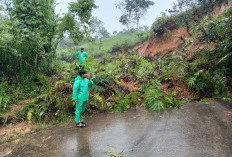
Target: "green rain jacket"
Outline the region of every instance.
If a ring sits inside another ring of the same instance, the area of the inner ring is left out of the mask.
[[[80,61],[78,61],[78,65],[85,65],[85,60],[88,56],[89,55],[85,52],[78,51],[76,54],[76,58]]]
[[[82,78],[79,76],[77,77],[76,77],[73,88],[73,95],[72,100],[75,101],[75,100],[80,101],[88,101],[89,97],[88,87],[92,86],[94,84],[92,80],[88,80],[87,78]]]

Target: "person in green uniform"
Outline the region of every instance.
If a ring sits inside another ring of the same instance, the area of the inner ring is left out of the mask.
[[[78,51],[76,54],[76,58],[78,59],[78,63],[77,63],[79,67],[80,65],[81,69],[84,69],[85,63],[85,61],[88,56],[88,55],[85,51],[84,53],[84,48],[81,48],[81,51]]]
[[[82,114],[84,113],[86,106],[88,102],[89,96],[88,88],[94,84],[92,80],[91,79],[89,74],[87,74],[85,70],[81,70],[79,71],[79,75],[80,76],[76,77],[73,87],[73,95],[72,99],[76,105],[76,112],[75,110],[76,117],[75,122],[76,120],[76,126],[79,127],[85,127],[85,123],[82,120]]]

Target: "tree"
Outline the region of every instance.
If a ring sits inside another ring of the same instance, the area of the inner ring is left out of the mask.
[[[107,31],[105,27],[101,27],[99,30],[99,32],[100,36],[101,34],[100,39],[109,38],[110,37],[110,33]]]
[[[154,2],[149,0],[133,0],[133,6],[134,18],[133,18],[136,23],[137,27],[137,31],[139,31],[139,24],[140,20],[146,13],[150,6],[154,5]]]
[[[117,30],[113,31],[113,35],[115,36],[119,33],[116,31]]]
[[[24,81],[28,79],[33,79],[37,71],[47,74],[52,74],[54,71],[55,54],[58,43],[64,38],[65,34],[69,34],[72,39],[76,42],[83,40],[84,37],[88,35],[88,30],[92,13],[92,9],[96,7],[93,0],[79,0],[70,4],[68,13],[63,18],[58,18],[54,10],[55,4],[54,0],[7,0],[5,4],[6,12],[1,18],[0,25],[0,62],[1,74],[9,80],[19,80],[20,78]]]
[[[92,12],[94,8],[98,8],[97,7],[94,2],[94,0],[77,0],[77,2],[71,2],[69,6],[69,11],[70,13],[77,22],[77,25],[72,27],[71,29],[72,31],[70,32],[73,40],[74,40],[75,43],[77,43],[84,39],[84,36],[88,37],[89,35],[89,25],[91,25],[91,22]]]
[[[126,26],[128,31],[130,31],[132,22],[133,22],[133,15],[132,17],[133,9],[132,0],[125,0],[123,1],[122,1],[117,4],[116,3],[116,8],[120,9],[123,13],[124,14],[120,17],[119,22]]]
[[[7,25],[6,31],[10,34],[7,35],[11,36],[10,41],[2,48],[9,54],[3,54],[3,60],[1,60],[1,64],[5,62],[7,66],[3,66],[5,75],[10,76],[14,76],[18,74],[23,75],[31,74],[28,76],[32,77],[37,69],[42,60],[46,60],[49,64],[50,57],[50,53],[52,50],[52,46],[53,38],[55,34],[55,28],[56,26],[54,8],[54,1],[40,0],[14,0],[8,1],[7,12],[8,16],[5,20]],[[10,49],[6,48],[10,45]]]
[[[176,12],[180,13],[178,12],[183,12],[189,9],[197,9],[202,11],[206,13],[212,12],[214,8],[215,5],[221,5],[222,3],[226,3],[229,1],[227,0],[177,0],[177,2],[174,2],[173,8],[170,10],[168,11],[176,13],[174,12]]]
[[[145,25],[143,27],[144,31],[148,31],[149,30],[149,26]]]
[[[97,7],[94,2],[94,0],[77,0],[77,2],[73,2],[69,4],[69,12],[62,18],[57,21],[59,21],[57,27],[57,37],[54,44],[55,50],[56,52],[56,49],[60,41],[64,38],[64,34],[67,33],[69,33],[69,35],[74,42],[76,44],[77,44],[82,41],[86,38],[89,38],[89,27],[91,24],[92,10]]]
[[[132,22],[133,23],[135,23],[137,27],[137,31],[139,31],[139,28],[140,20],[143,18],[150,6],[154,5],[154,2],[149,0],[124,0],[122,1],[116,5],[123,13],[123,14],[120,18],[119,22],[127,26],[128,31],[130,31]]]
[[[96,18],[98,17],[93,17],[91,18],[90,33],[93,37],[94,35],[95,40],[106,38],[107,38],[111,35],[110,34],[104,26],[102,21],[98,19]]]

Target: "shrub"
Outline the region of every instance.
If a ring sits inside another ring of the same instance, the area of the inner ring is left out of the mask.
[[[163,94],[160,89],[161,84],[159,84],[161,83],[156,81],[156,82],[153,83],[152,87],[148,88],[145,92],[144,97],[145,104],[147,108],[154,111],[155,110],[161,110],[165,109],[165,107],[163,101]]]
[[[180,101],[178,100],[174,97],[175,93],[173,92],[169,92],[165,93],[165,95],[164,100],[165,108],[176,108],[174,107],[180,108]]]
[[[154,72],[156,68],[156,65],[154,63],[150,62],[147,60],[143,58],[141,59],[140,60],[140,65],[139,63],[136,67],[137,71],[138,69],[137,74],[138,80],[142,81],[144,80],[148,80],[152,78],[154,78]]]
[[[167,13],[161,13],[161,17],[158,17],[154,23],[152,24],[152,28],[151,28],[154,34],[156,35],[160,35],[168,31],[169,30],[171,30],[176,27],[176,25],[174,21],[170,17],[165,14]]]
[[[117,100],[114,105],[113,108],[114,112],[120,112],[127,111],[130,107],[130,98],[127,94],[126,97],[122,92],[118,91],[117,92]]]
[[[209,71],[204,70],[200,70],[196,73],[195,73],[190,77],[187,80],[188,87],[189,87],[197,91],[197,93],[202,94],[200,95],[210,96],[217,95],[217,96],[221,95],[225,95],[227,93],[227,89],[225,85],[226,85],[225,82],[224,76],[217,73],[217,74],[213,76]]]

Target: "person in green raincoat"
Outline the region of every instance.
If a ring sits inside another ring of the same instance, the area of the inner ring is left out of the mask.
[[[88,56],[88,55],[85,51],[84,53],[84,48],[81,48],[81,51],[79,51],[76,53],[76,57],[78,60],[78,64],[77,62],[78,66],[79,66],[83,69],[84,69],[85,63],[85,61]]]
[[[75,122],[76,120],[76,126],[79,127],[85,127],[85,123],[82,120],[82,114],[84,113],[86,106],[88,102],[89,96],[88,88],[94,84],[90,77],[86,72],[85,70],[81,70],[79,71],[79,75],[80,76],[76,77],[73,87],[73,95],[72,99],[76,105],[76,112],[75,110],[76,117]]]

